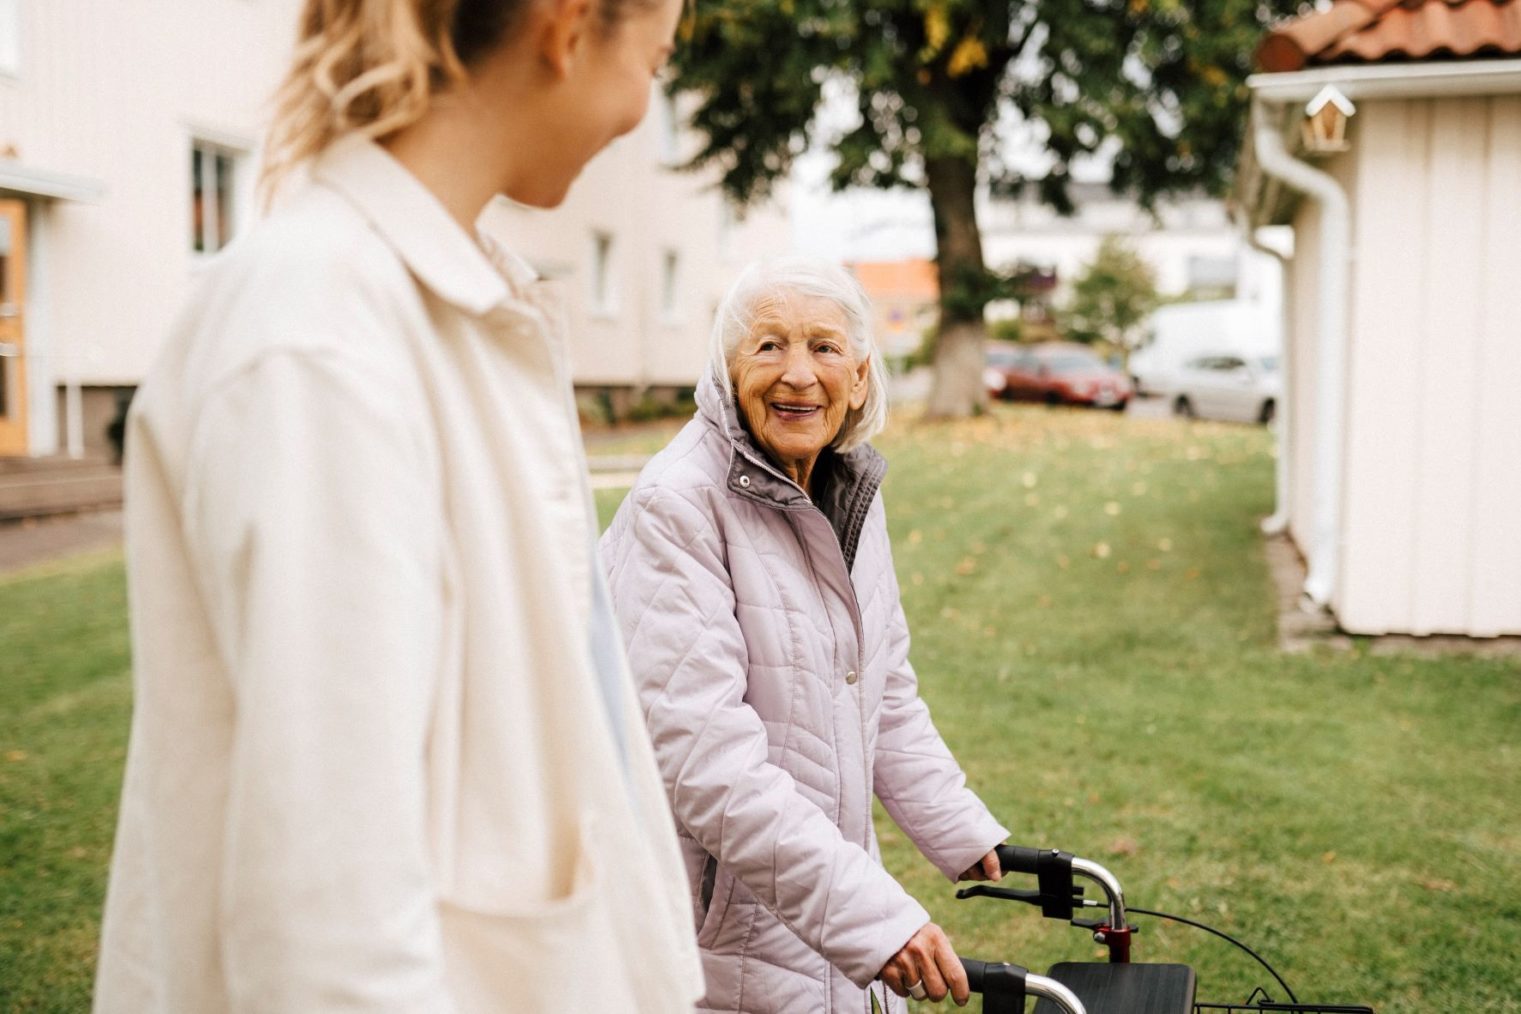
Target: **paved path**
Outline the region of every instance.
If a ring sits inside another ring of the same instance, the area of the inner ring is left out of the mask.
[[[85,514],[61,516],[0,524],[0,576],[74,555],[120,546],[122,536],[122,513],[114,510]]]

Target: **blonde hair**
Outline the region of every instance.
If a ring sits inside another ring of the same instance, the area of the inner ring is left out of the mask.
[[[467,63],[499,40],[526,0],[305,0],[292,65],[276,93],[259,188],[267,202],[293,168],[317,154],[342,135],[355,132],[380,139],[420,120],[437,94],[464,79]]]
[[[307,0],[300,19],[293,64],[275,95],[273,120],[268,135],[260,188],[266,203],[292,169],[316,155],[341,136],[354,131],[377,140],[419,121],[438,94],[460,83],[474,60],[496,47],[532,0]],[[597,5],[600,27],[609,31],[618,23],[631,0],[603,0]]]
[[[734,397],[730,369],[735,350],[754,325],[757,307],[764,298],[793,293],[828,299],[840,308],[845,318],[851,351],[857,362],[869,361],[866,399],[860,410],[849,410],[831,446],[842,454],[865,444],[884,428],[888,416],[887,372],[873,335],[870,302],[857,279],[837,263],[814,257],[791,255],[753,262],[738,276],[721,303],[711,332],[710,368],[721,390]]]

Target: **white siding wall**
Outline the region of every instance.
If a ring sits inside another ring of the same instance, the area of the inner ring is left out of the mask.
[[[577,383],[590,386],[694,385],[706,358],[709,329],[716,304],[740,267],[751,258],[785,252],[791,248],[790,228],[784,207],[777,201],[752,212],[744,222],[728,228],[714,176],[658,168],[667,153],[661,109],[656,105],[636,131],[616,142],[589,164],[562,207],[549,211],[522,208],[501,200],[490,209],[482,226],[568,288],[573,370]],[[612,237],[613,280],[617,290],[614,313],[599,313],[592,305],[592,252],[595,232]],[[677,253],[679,278],[675,314],[665,314],[661,305],[665,252]]]
[[[49,299],[50,355],[30,367],[59,374],[74,367],[85,384],[134,383],[145,370],[195,269],[190,244],[190,141],[198,131],[253,143],[258,137],[262,106],[285,64],[300,0],[160,0],[150,5],[121,3],[117,0],[22,0],[20,74],[0,81],[0,147],[14,146],[23,166],[99,180],[108,192],[100,205],[61,203],[52,209],[48,246],[50,291],[36,296]]]
[[[0,150],[13,146],[23,167],[100,181],[107,192],[99,204],[54,203],[46,209],[44,291],[34,290],[28,319],[46,323],[46,334],[28,334],[32,391],[48,392],[72,374],[85,385],[135,384],[143,376],[197,272],[198,256],[191,249],[190,145],[193,137],[254,148],[262,137],[270,96],[287,64],[301,0],[155,0],[148,4],[103,0],[21,0],[20,73],[0,76]],[[721,205],[709,179],[666,170],[659,163],[672,154],[660,109],[652,109],[643,127],[592,162],[564,208],[548,214],[499,208],[486,221],[535,263],[571,278],[576,378],[586,384],[692,384],[701,366],[711,309],[740,260],[791,247],[785,213],[763,209],[721,242]],[[594,229],[612,234],[620,297],[616,314],[593,317],[587,287]],[[680,263],[679,313],[662,315],[660,297],[663,250],[677,250]],[[31,436],[34,454],[54,450],[52,413],[38,409]],[[249,157],[241,181],[242,214],[252,216],[255,157]]]
[[[1314,522],[1314,450],[1315,446],[1317,381],[1319,365],[1318,335],[1321,245],[1320,240],[1320,209],[1317,203],[1305,201],[1295,221],[1294,257],[1287,263],[1286,282],[1292,293],[1287,300],[1288,330],[1285,341],[1292,344],[1286,388],[1291,416],[1289,456],[1289,532],[1303,553],[1309,554]]]
[[[1348,423],[1344,494],[1342,576],[1334,607],[1342,626],[1356,633],[1458,633],[1484,636],[1521,633],[1521,402],[1521,156],[1521,97],[1362,102],[1354,124],[1355,173],[1348,188],[1355,209]]]

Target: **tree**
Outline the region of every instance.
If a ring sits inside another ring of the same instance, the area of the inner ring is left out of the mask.
[[[760,199],[812,142],[835,153],[834,186],[914,187],[928,190],[936,233],[941,316],[929,413],[937,417],[967,415],[982,407],[983,308],[1002,288],[984,264],[975,203],[980,187],[1003,193],[1028,185],[1057,207],[1070,211],[1067,187],[1074,161],[1097,154],[1112,164],[1112,185],[1148,204],[1167,191],[1224,189],[1244,128],[1250,53],[1268,20],[1294,10],[1297,0],[700,0],[686,20],[671,87],[698,97],[691,123],[704,140],[692,166],[719,165],[726,193],[741,205]],[[1043,136],[1050,165],[1028,178],[1003,157],[1011,130],[1023,122]],[[827,83],[852,91],[859,120],[849,129],[832,130],[816,116]]]
[[[1085,342],[1106,341],[1128,352],[1140,342],[1142,325],[1160,302],[1154,272],[1150,264],[1117,235],[1104,237],[1093,260],[1074,283],[1070,300],[1062,316],[1062,330],[1069,339]]]

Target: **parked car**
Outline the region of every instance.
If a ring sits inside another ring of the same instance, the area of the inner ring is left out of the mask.
[[[1028,346],[990,345],[987,351],[984,378],[990,396],[1003,400],[1037,401],[1052,404],[1089,405],[1123,411],[1133,392],[1126,373],[1107,364],[1087,346],[1069,343],[1052,342]]]
[[[1162,395],[1177,385],[1186,364],[1203,356],[1237,355],[1245,359],[1276,354],[1281,347],[1276,313],[1266,305],[1248,300],[1228,300],[1169,305],[1155,311],[1148,324],[1146,341],[1128,358],[1132,386],[1138,395]]]
[[[1271,423],[1275,417],[1280,390],[1277,356],[1201,355],[1183,364],[1164,393],[1171,403],[1174,413],[1180,417]]]

